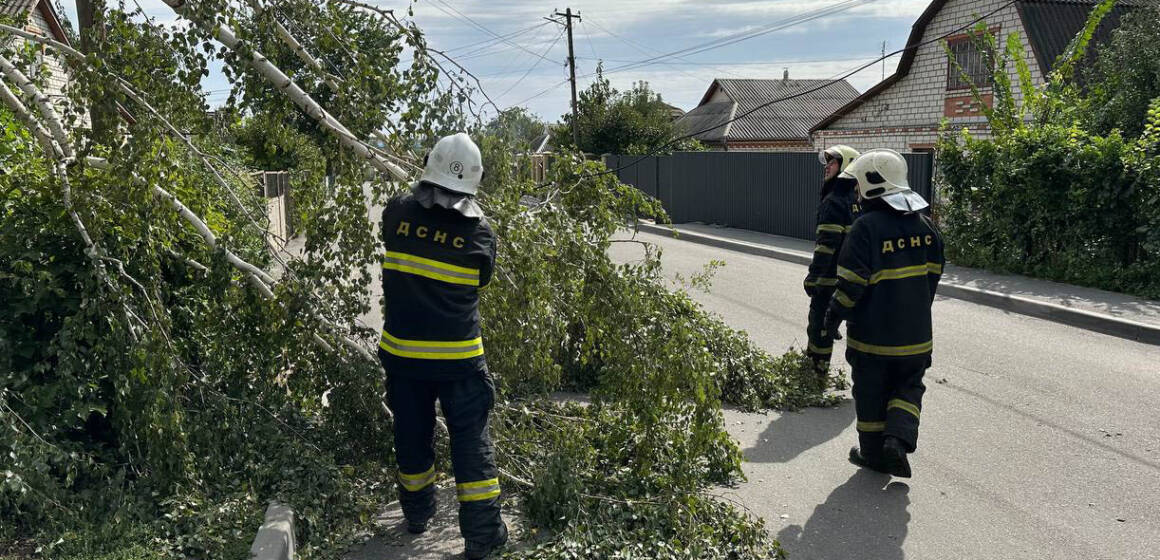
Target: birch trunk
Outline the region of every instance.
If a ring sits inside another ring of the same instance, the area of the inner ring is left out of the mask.
[[[6,57],[0,55],[0,69],[8,79],[15,83],[37,106],[47,123],[50,131],[65,157],[69,159],[73,158],[73,153],[64,129],[48,97],[42,94],[31,80],[30,80]]]
[[[337,137],[341,143],[353,151],[376,169],[401,181],[409,180],[408,174],[399,166],[377,155],[370,147],[359,140],[343,125],[323,108],[289,77],[274,65],[263,55],[245,45],[227,25],[203,21],[190,9],[184,0],[162,0],[176,12],[208,32],[219,42],[243,56],[248,55],[251,67],[278,89],[287,95],[290,99],[323,127]]]

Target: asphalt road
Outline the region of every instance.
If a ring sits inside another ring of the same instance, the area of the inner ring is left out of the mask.
[[[935,342],[934,365],[927,373],[919,449],[911,459],[916,477],[906,480],[857,470],[844,459],[856,440],[852,400],[837,408],[764,415],[726,411],[728,428],[744,449],[748,482],[719,493],[763,518],[793,559],[1062,559],[1160,559],[1160,348],[954,300],[939,298],[934,305]],[[694,297],[732,326],[746,330],[758,344],[774,354],[805,343],[807,299],[801,287],[806,267],[641,233],[636,238],[661,245],[666,274],[692,275],[713,259],[726,260],[709,293],[694,292]],[[620,242],[612,248],[613,259],[624,261],[641,258],[641,247]],[[843,344],[835,347],[835,366],[846,368]]]

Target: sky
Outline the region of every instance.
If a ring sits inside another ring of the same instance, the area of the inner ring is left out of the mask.
[[[930,0],[570,0],[554,5],[536,1],[500,0],[420,0],[414,4],[414,20],[426,34],[429,45],[446,52],[482,80],[483,91],[502,109],[521,105],[550,123],[570,109],[566,40],[563,26],[543,19],[569,7],[580,15],[573,32],[578,90],[590,85],[598,62],[603,61],[606,76],[617,90],[630,89],[635,82],[645,81],[669,103],[685,110],[694,108],[715,78],[780,78],[786,68],[791,78],[835,78],[880,56],[884,41],[888,52],[904,47],[910,28]],[[856,89],[864,91],[894,71],[898,55],[847,78]],[[229,85],[216,68],[203,82],[211,106],[224,102]],[[138,0],[147,14],[159,22],[176,22],[177,16],[161,0]],[[406,0],[362,0],[404,15],[409,4]],[[75,22],[75,2],[62,0],[69,20]]]

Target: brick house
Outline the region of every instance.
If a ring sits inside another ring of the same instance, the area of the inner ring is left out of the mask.
[[[787,72],[782,79],[715,79],[707,90],[698,106],[676,120],[676,126],[686,134],[696,132],[693,136],[713,150],[726,151],[809,151],[813,149],[810,134],[810,128],[835,110],[845,105],[857,96],[857,91],[847,81],[789,79]],[[769,102],[782,99],[786,100],[775,103]]]
[[[12,18],[27,31],[72,45],[62,25],[61,20],[52,3],[47,0],[0,0],[0,16]],[[21,69],[32,78],[44,77],[44,93],[53,99],[55,103],[61,103],[65,95],[64,91],[69,79],[68,71],[61,58],[50,49],[38,44],[32,46],[36,54],[35,62],[32,68]],[[14,38],[14,44],[24,43],[24,39]]]
[[[910,48],[903,54],[895,73],[812,127],[811,132],[817,150],[836,144],[848,144],[860,150],[883,147],[903,152],[928,151],[934,147],[941,122],[946,119],[954,129],[968,128],[979,137],[990,135],[986,119],[961,74],[951,63],[941,41],[932,40],[949,33],[946,43],[961,66],[980,87],[985,103],[992,103],[990,76],[981,53],[967,32],[955,32],[983,15],[993,13],[984,20],[1002,48],[1010,34],[1016,33],[1023,44],[1034,84],[1043,85],[1058,57],[1084,25],[1095,2],[1089,0],[990,0],[934,0],[914,24],[907,44]],[[1118,6],[1102,23],[1095,36],[1095,44],[1108,38],[1130,6]],[[1010,72],[1017,103],[1021,103],[1022,94],[1015,68],[1011,65]]]

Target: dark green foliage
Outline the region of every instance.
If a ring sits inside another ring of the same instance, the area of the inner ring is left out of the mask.
[[[310,125],[239,64],[230,68],[252,117],[231,129],[213,128],[188,80],[170,54],[205,48],[196,31],[167,35],[112,12],[105,20],[120,41],[117,65],[154,59],[179,75],[172,81],[123,69],[168,115],[199,133],[194,139],[224,173],[225,187],[142,107],[132,105],[138,120],[116,146],[93,140],[94,151],[109,158],[107,170],[79,163],[66,170],[74,204],[98,248],[90,257],[62,204],[63,182],[21,125],[0,110],[0,454],[0,543],[34,542],[47,558],[232,558],[243,557],[269,500],[286,501],[297,513],[301,557],[337,557],[394,493],[391,423],[382,407],[383,375],[378,362],[344,348],[340,335],[372,341],[378,326],[357,324],[370,305],[370,271],[379,266],[380,248],[367,215],[365,190],[378,201],[406,187],[395,183],[360,184],[362,168],[330,138],[308,131]],[[501,241],[496,278],[482,298],[489,360],[502,385],[495,429],[506,490],[545,537],[531,557],[587,557],[613,554],[678,558],[769,558],[776,550],[760,523],[704,495],[705,488],[741,477],[739,451],[722,426],[722,401],[752,409],[828,403],[797,353],[775,360],[684,295],[664,288],[655,251],[638,264],[617,265],[606,251],[632,215],[664,215],[658,203],[574,155],[562,154],[547,184],[512,177],[511,146],[496,138],[482,138],[489,178],[481,198]],[[338,101],[318,92],[359,135],[382,124],[383,115],[402,112],[396,144],[434,136],[465,118],[444,95],[429,104],[431,69],[401,67],[378,82],[370,61],[357,55],[343,73],[354,90]],[[332,192],[313,200],[304,216],[305,254],[283,268],[263,240],[264,202],[242,178],[246,166],[284,166],[311,182],[329,171],[338,179]],[[408,41],[362,12],[294,2],[283,7],[308,24],[314,42],[326,45],[329,24],[336,35],[369,42],[365,52],[396,53]],[[280,275],[273,302],[265,298],[150,190],[163,185],[206,221],[223,247]],[[580,410],[549,405],[550,394],[569,388],[589,391],[592,406]],[[100,90],[101,72],[81,72],[75,98]],[[292,68],[294,58],[271,41],[262,50]],[[336,57],[343,47],[331,44],[324,52]]]
[[[1105,65],[1097,81],[1089,83],[1090,95],[1070,80],[1100,17],[1112,6],[1106,1],[1094,11],[1091,20],[1064,55],[1044,89],[1033,88],[1018,38],[1014,36],[994,65],[996,105],[988,114],[995,136],[983,141],[966,134],[945,133],[939,145],[940,214],[947,240],[948,258],[961,265],[979,267],[1160,298],[1160,247],[1155,236],[1160,219],[1160,179],[1155,172],[1158,154],[1153,132],[1127,136],[1095,126],[1082,108],[1101,103],[1101,96],[1123,84]],[[1007,64],[1014,61],[1024,95],[1024,105],[1016,106],[1008,78]],[[1157,99],[1135,130],[1155,130],[1160,121],[1160,103]],[[1138,34],[1140,23],[1128,21],[1134,28],[1117,34],[1115,41],[1126,41],[1124,33]],[[1101,65],[1117,56],[1115,47],[1103,50]],[[1124,71],[1129,80],[1140,67]],[[993,37],[982,38],[994,46]]]
[[[1095,64],[1084,72],[1085,82],[1089,84],[1086,107],[1088,111],[1086,128],[1098,134],[1108,134],[1115,128],[1128,138],[1138,137],[1143,131],[1150,105],[1160,94],[1160,24],[1160,4],[1144,4],[1137,5],[1124,19],[1121,26],[1113,34],[1111,41],[1098,51]]]
[[[679,135],[674,127],[671,109],[658,94],[651,90],[647,82],[638,82],[628,92],[620,92],[612,87],[608,79],[603,76],[601,67],[597,67],[597,77],[589,87],[578,94],[578,120],[569,113],[562,116],[562,124],[553,128],[552,138],[554,146],[581,151],[588,154],[631,154],[668,153],[674,151],[696,151],[705,149],[696,140],[686,139],[674,143],[670,141]],[[577,121],[579,128],[579,143],[577,147],[572,133],[573,119]]]
[[[513,107],[503,111],[486,124],[483,129],[484,134],[501,140],[519,152],[528,152],[538,147],[534,144],[548,132],[548,125],[537,116],[522,107]]]

